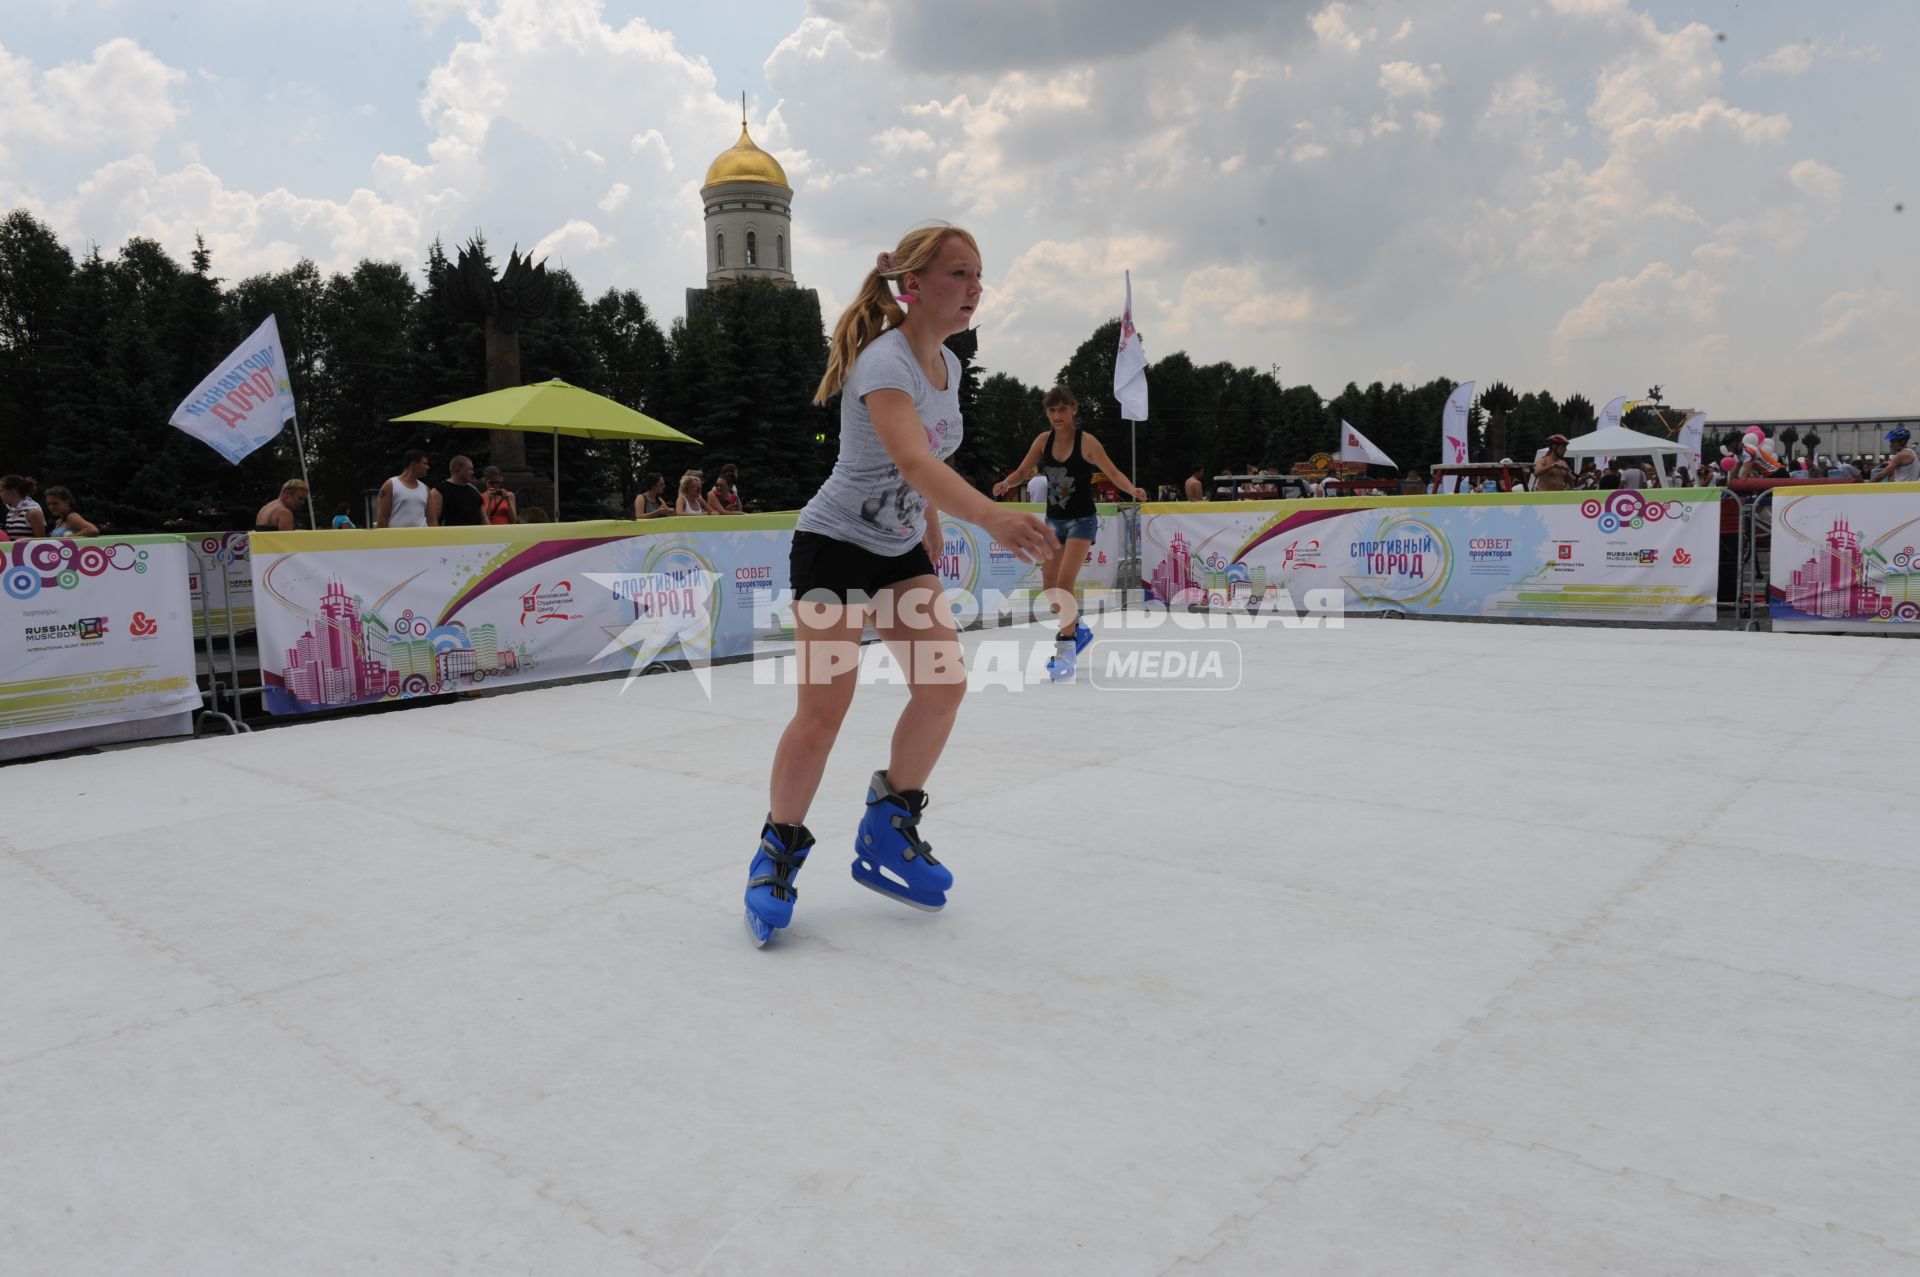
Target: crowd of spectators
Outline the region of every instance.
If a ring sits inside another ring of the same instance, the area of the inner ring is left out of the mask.
[[[398,472],[380,485],[371,523],[376,528],[490,526],[552,522],[552,514],[534,505],[522,508],[499,466],[488,466],[477,475],[473,461],[463,454],[449,457],[444,479],[428,481],[432,463],[425,451],[406,451]],[[71,489],[55,486],[41,492],[35,479],[12,473],[0,477],[0,541],[48,537],[112,535],[113,529],[85,518]],[[702,470],[687,470],[681,481],[678,502],[664,499],[665,479],[657,473],[647,475],[631,512],[635,520],[679,515],[737,514],[746,511],[736,463],[722,466],[709,485]],[[304,478],[290,478],[256,513],[250,526],[254,532],[284,532],[299,530],[313,494]],[[336,503],[327,526],[334,530],[358,529],[351,503]],[[218,518],[218,511],[200,511],[202,519]],[[198,521],[191,521],[193,531],[204,530]]]
[[[45,490],[45,505],[34,499],[39,491],[36,479],[16,474],[0,476],[0,507],[4,507],[4,524],[0,528],[0,541],[42,537],[99,536],[101,528],[81,514],[72,491],[64,486],[54,486]]]
[[[1739,455],[1724,447],[1717,463],[1675,467],[1666,483],[1652,460],[1635,458],[1581,459],[1577,468],[1566,454],[1568,439],[1555,434],[1530,467],[1508,460],[1499,463],[1518,477],[1513,490],[1566,491],[1725,486],[1735,477],[1920,482],[1920,459],[1905,428],[1887,434],[1888,453],[1837,457],[1822,453],[1781,460],[1765,436],[1749,432]],[[552,514],[537,506],[521,507],[499,466],[488,466],[477,478],[473,461],[463,454],[449,457],[445,478],[429,483],[430,458],[415,449],[404,454],[400,470],[380,487],[372,526],[382,528],[505,525],[552,522]],[[112,527],[93,523],[82,514],[72,491],[59,485],[45,490],[42,504],[35,479],[11,473],[0,478],[0,504],[5,510],[0,540],[112,534]],[[727,463],[709,484],[702,470],[688,470],[681,476],[674,499],[665,497],[666,480],[659,472],[647,474],[632,506],[632,519],[741,513],[745,508],[737,464]],[[260,508],[252,524],[255,531],[293,531],[300,526],[298,515],[312,499],[306,481],[287,479],[274,499]],[[1195,463],[1178,489],[1162,488],[1162,497],[1202,502],[1211,498],[1205,465]],[[1406,493],[1432,493],[1456,486],[1445,479],[1432,480],[1414,468],[1398,481]],[[329,526],[336,530],[357,529],[349,504],[337,504]],[[1336,495],[1341,490],[1324,481],[1310,488],[1315,495]],[[1498,480],[1479,479],[1480,491],[1500,491]],[[1250,463],[1248,475],[1265,473]]]

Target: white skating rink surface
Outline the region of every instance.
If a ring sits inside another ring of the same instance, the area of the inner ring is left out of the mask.
[[[1869,639],[1378,622],[1247,637],[1247,684],[1235,694],[1124,695],[1076,685],[969,697],[923,829],[958,881],[944,914],[911,912],[848,878],[849,838],[904,690],[863,689],[822,787],[795,926],[765,951],[749,945],[739,899],[791,690],[754,685],[748,666],[718,669],[711,704],[688,675],[573,686],[0,769],[0,1269],[11,1274],[523,1273],[990,1274],[1850,1274],[1920,1272],[1920,853],[1915,850],[1913,647]]]

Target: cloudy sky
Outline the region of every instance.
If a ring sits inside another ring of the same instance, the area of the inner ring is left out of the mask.
[[[1308,0],[733,0],[728,5],[619,0],[9,0],[0,36],[0,207],[30,207],[76,248],[149,234],[183,257],[200,231],[228,280],[309,258],[334,270],[371,255],[417,266],[433,236],[535,245],[594,293],[633,287],[667,320],[704,275],[698,188],[710,159],[737,137],[741,91],[755,138],[780,157],[795,185],[795,270],[834,315],[878,252],[912,224],[938,217],[973,228],[987,256],[982,361],[1045,383],[1095,324],[1119,311],[1121,270],[1130,269],[1147,350],[1270,367],[1331,394],[1345,383],[1450,376],[1605,399],[1663,384],[1670,402],[1704,407],[1720,418],[1920,411],[1920,179],[1910,75],[1920,60],[1920,7],[1911,0],[1850,0],[1827,6],[1779,0]]]

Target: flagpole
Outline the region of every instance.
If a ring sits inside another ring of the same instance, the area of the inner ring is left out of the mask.
[[[315,509],[315,498],[308,475],[308,468],[301,435],[296,414],[290,418],[293,425],[297,454],[300,464],[302,481],[307,484],[307,499],[306,503],[309,513],[310,530],[317,530],[317,517]]]

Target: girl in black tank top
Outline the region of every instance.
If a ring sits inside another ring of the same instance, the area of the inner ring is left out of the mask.
[[[1097,439],[1076,427],[1077,401],[1065,387],[1054,387],[1043,400],[1052,430],[1036,438],[1020,465],[993,490],[996,498],[1037,470],[1048,479],[1047,522],[1062,543],[1062,550],[1042,564],[1043,595],[1059,620],[1055,655],[1048,663],[1049,676],[1056,682],[1072,677],[1077,656],[1093,639],[1092,630],[1080,621],[1074,590],[1078,572],[1086,560],[1097,531],[1097,514],[1092,481],[1096,470],[1107,475],[1116,487],[1144,502],[1145,492],[1119,471]],[[1071,440],[1061,458],[1059,439],[1070,432]]]
[[[1094,516],[1096,512],[1092,480],[1096,468],[1083,456],[1082,433],[1075,425],[1067,457],[1063,459],[1054,455],[1058,440],[1048,437],[1041,472],[1048,482],[1047,518],[1051,520],[1075,520]]]

